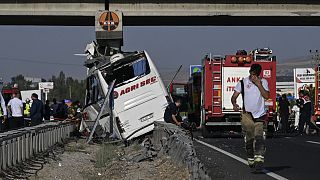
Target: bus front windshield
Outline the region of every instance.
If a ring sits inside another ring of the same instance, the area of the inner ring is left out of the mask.
[[[150,67],[148,62],[147,59],[143,53],[142,54],[131,56],[133,57],[126,57],[123,61],[123,63],[119,63],[113,67],[111,72],[105,74],[104,77],[107,82],[111,82],[112,80],[116,79],[115,87],[118,87],[124,85],[140,78],[150,73]],[[123,60],[118,60],[121,61]]]

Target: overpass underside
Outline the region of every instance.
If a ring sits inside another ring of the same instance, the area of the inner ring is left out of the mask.
[[[2,0],[0,3],[0,25],[51,25],[74,26],[94,26],[94,17],[97,10],[103,10],[108,6],[109,10],[119,10],[123,12],[123,26],[205,26],[209,25],[222,26],[227,26],[231,25],[236,26],[315,26],[320,25],[320,2],[310,0],[309,4],[300,4],[296,0],[289,4],[282,4],[277,1],[270,1],[274,4],[259,4],[254,1],[240,1],[243,3],[229,3],[237,1],[223,1],[221,0],[213,1],[221,3],[214,3],[204,0],[194,0],[195,3],[191,0],[180,3],[176,0],[167,1],[163,0],[158,3],[153,3],[149,0],[136,0],[112,1],[108,4],[100,0],[95,1],[91,0],[73,0],[65,1],[59,0],[55,1],[51,0],[31,0],[27,1],[11,0]],[[242,2],[248,2],[247,4]]]

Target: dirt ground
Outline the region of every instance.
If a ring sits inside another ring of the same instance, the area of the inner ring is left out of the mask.
[[[126,148],[123,144],[118,145],[114,145],[106,143],[102,144],[96,144],[90,145],[86,144],[84,140],[82,138],[76,142],[71,142],[66,145],[64,154],[59,154],[57,160],[51,160],[46,164],[45,164],[43,169],[39,171],[37,175],[31,177],[32,180],[45,179],[59,179],[63,180],[72,179],[80,180],[85,179],[122,179],[126,180],[147,179],[173,179],[177,180],[184,179],[191,179],[190,174],[186,168],[177,166],[168,156],[159,157],[153,160],[146,160],[141,162],[137,162],[134,160],[142,151],[140,144],[134,143]]]

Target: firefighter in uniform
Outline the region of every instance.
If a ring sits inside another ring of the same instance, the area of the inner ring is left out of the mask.
[[[267,80],[260,77],[262,69],[261,65],[257,64],[253,64],[250,69],[250,76],[243,79],[236,85],[234,93],[231,99],[232,104],[235,111],[239,111],[240,107],[236,102],[236,100],[241,93],[244,99],[243,106],[244,104],[241,120],[242,127],[245,138],[245,145],[248,159],[248,163],[251,168],[255,167],[257,170],[261,170],[263,166],[264,162],[264,156],[266,148],[265,145],[265,132],[266,120],[265,99],[269,99],[270,94]]]

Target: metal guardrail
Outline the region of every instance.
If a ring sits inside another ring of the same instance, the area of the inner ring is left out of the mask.
[[[36,126],[23,128],[2,133],[0,133],[0,171],[5,170],[27,160],[40,153],[45,151],[49,148],[57,143],[62,142],[63,139],[70,137],[70,133],[74,130],[75,126],[71,123],[49,122],[50,123],[41,124]]]

